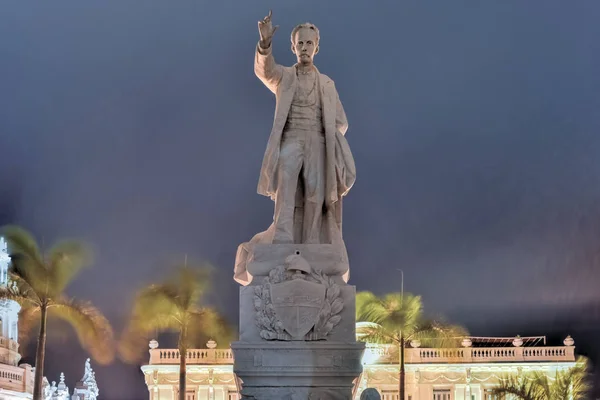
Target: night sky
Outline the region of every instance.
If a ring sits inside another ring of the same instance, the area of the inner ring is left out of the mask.
[[[380,294],[400,290],[400,267],[405,271],[405,290],[422,295],[427,309],[464,325],[475,335],[546,335],[557,345],[568,333],[574,336],[578,352],[600,359],[600,184],[600,1],[560,1],[316,1],[122,1],[3,2],[0,16],[0,224],[23,224],[47,244],[65,236],[88,240],[98,253],[94,267],[81,273],[67,293],[96,303],[120,330],[136,289],[164,277],[172,260],[206,259],[218,268],[210,301],[236,323],[238,294],[232,275],[236,246],[270,225],[274,203],[255,193],[259,170],[272,122],[275,98],[253,74],[253,53],[258,38],[257,23],[272,7],[274,23],[281,25],[274,39],[275,58],[283,65],[294,64],[288,35],[295,24],[309,20],[319,26],[322,38],[316,63],[320,70],[334,79],[349,120],[348,140],[357,164],[357,182],[344,201],[344,235],[351,261],[351,284]],[[146,399],[147,393],[139,367],[116,363],[108,367],[94,365],[103,400]],[[64,370],[70,388],[81,376],[86,355],[70,334],[51,334],[46,374],[52,382]]]

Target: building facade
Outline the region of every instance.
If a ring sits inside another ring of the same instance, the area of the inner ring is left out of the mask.
[[[18,351],[19,347],[18,338],[18,314],[21,308],[19,304],[12,300],[0,299],[0,400],[32,399],[34,383],[35,368],[28,364],[19,364],[21,357]],[[88,359],[85,364],[85,370],[83,378],[76,384],[72,397],[65,383],[65,375],[61,373],[58,385],[53,381],[51,386],[44,377],[44,400],[96,400],[98,393],[98,388],[95,380],[95,376]],[[6,241],[0,236],[0,286],[7,287],[12,284],[8,275],[8,270],[10,262]]]
[[[25,399],[32,399],[34,376],[35,370],[28,364],[19,364],[21,357],[18,351],[18,314],[21,308],[19,304],[12,300],[0,299],[0,400]],[[8,274],[8,269],[10,261],[5,240],[0,236],[0,286],[7,288],[11,283]]]
[[[536,371],[543,372],[553,377],[557,371],[575,367],[575,353],[572,338],[566,338],[564,346],[545,346],[545,337],[507,338],[476,337],[464,339],[461,347],[440,349],[419,347],[419,343],[411,343],[412,347],[405,350],[406,400],[498,400],[491,391],[508,375],[514,375]],[[383,400],[399,400],[399,388],[398,348],[394,345],[380,345],[368,344],[363,359],[364,370],[357,384],[357,396],[367,387],[377,388]]]
[[[461,347],[440,349],[420,347],[419,342],[412,342],[410,348],[405,349],[406,375],[406,400],[496,400],[491,390],[508,374],[519,374],[531,371],[541,371],[551,376],[557,371],[575,366],[575,351],[573,339],[568,337],[561,346],[547,346],[544,337],[523,337],[511,338],[485,338],[479,337],[463,338]],[[186,400],[238,400],[238,384],[233,373],[233,355],[229,349],[218,349],[215,342],[208,342],[206,348],[189,350],[187,354],[187,364]],[[363,357],[363,372],[355,384],[354,398],[358,399],[365,388],[377,388],[383,400],[399,400],[399,385],[398,346],[392,345],[368,344]],[[156,341],[150,341],[150,362],[142,367],[151,400],[176,400],[178,393],[179,351],[175,349],[160,349]],[[359,323],[356,331],[361,332]]]

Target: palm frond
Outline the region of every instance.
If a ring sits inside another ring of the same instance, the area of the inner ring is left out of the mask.
[[[391,293],[383,296],[383,302],[388,312],[389,318],[389,322],[394,325],[399,326],[403,325],[407,327],[416,325],[417,321],[422,316],[423,308],[421,297],[413,295],[409,293]]]
[[[181,330],[185,314],[181,308],[178,300],[179,296],[178,288],[173,284],[169,282],[161,284],[152,285],[139,291],[135,298],[132,313],[128,323],[120,337],[118,344],[118,352],[121,359],[128,363],[138,363],[145,354],[149,340],[156,332],[167,331],[177,332]]]
[[[27,293],[22,293],[18,287],[8,286],[0,286],[0,299],[4,299],[16,301],[20,305],[23,307],[32,306],[39,306],[39,299],[32,297]]]
[[[32,337],[31,333],[34,328],[39,325],[40,319],[40,308],[37,306],[22,306],[18,318],[18,325],[19,327],[18,331],[19,351],[22,357],[26,357],[25,351],[28,347],[28,343],[31,341]]]
[[[503,378],[501,378],[499,387],[493,389],[493,393],[499,396],[511,395],[520,400],[549,400],[542,389],[538,386],[534,384],[532,378],[527,375],[520,376],[512,375],[508,375]]]
[[[209,288],[209,281],[211,272],[211,268],[207,265],[196,267],[191,267],[187,265],[177,268],[172,280],[167,283],[176,288],[179,293],[179,302],[182,308],[187,309],[197,303]]]
[[[389,295],[383,298],[378,297],[369,292],[361,292],[357,294],[356,306],[357,316],[357,321],[369,322],[381,325],[383,323],[389,320],[391,315],[397,310],[399,304],[403,302],[395,303],[393,299],[389,298]]]
[[[119,357],[122,361],[132,364],[141,362],[147,355],[146,351],[148,347],[148,343],[151,338],[157,339],[151,336],[153,332],[137,330],[132,325],[128,325],[122,333],[117,345],[117,349]]]
[[[94,307],[88,302],[81,302],[71,299],[61,298],[52,302],[49,307],[49,315],[58,317],[68,322],[74,329],[82,346],[89,351],[93,359],[101,364],[109,364],[114,358],[114,352],[115,352],[113,331],[107,319],[98,309]]]
[[[570,388],[571,390],[571,395],[573,399],[584,399],[588,395],[592,388],[589,373],[589,361],[586,357],[580,356],[576,362],[576,366],[570,369],[563,379],[571,382]]]
[[[555,388],[554,388],[545,372],[535,371],[530,374],[527,378],[530,382],[530,384],[536,386],[544,394],[545,398],[549,399],[553,398],[553,393]]]
[[[125,362],[135,362],[140,360],[148,343],[150,336],[162,331],[172,331],[179,332],[184,340],[180,344],[186,347],[197,345],[200,340],[205,340],[212,337],[220,341],[229,338],[226,321],[215,311],[209,308],[200,308],[198,304],[202,296],[208,290],[210,269],[207,265],[199,268],[185,266],[177,268],[174,274],[161,284],[155,284],[141,290],[135,298],[131,318],[119,341],[119,355]]]
[[[20,286],[28,286],[35,295],[38,298],[42,301],[48,297],[47,294],[50,284],[48,271],[44,269],[37,269],[34,262],[29,259],[19,256],[13,256],[11,262],[9,269],[9,273],[14,282],[18,278],[27,285],[23,284]],[[39,273],[36,271],[42,271]]]
[[[363,325],[360,331],[360,335],[357,335],[357,340],[370,343],[386,344],[395,343],[400,343],[400,337],[396,335],[396,332],[390,331],[386,329],[380,325],[375,323],[370,323],[367,325]]]
[[[48,278],[48,271],[44,262],[43,256],[32,234],[20,227],[16,226],[6,226],[2,228],[2,234],[7,242],[9,253],[11,256],[11,265],[10,270],[12,273],[20,276],[39,294],[43,293],[47,286]]]
[[[41,305],[43,301],[38,294],[30,284],[24,278],[13,271],[9,270],[10,285],[11,285],[10,289],[16,292],[25,298],[29,299],[32,304]]]
[[[558,370],[552,383],[547,383],[548,379],[545,380],[552,398],[561,399],[571,398],[576,400],[586,398],[591,388],[588,372],[588,360],[584,357],[579,357],[577,360],[576,365],[566,370]]]
[[[414,326],[413,330],[405,337],[407,341],[414,340],[419,340],[424,347],[442,348],[455,347],[459,347],[463,337],[468,336],[468,333],[465,328],[457,325],[452,325],[439,321],[434,320],[420,319]]]
[[[357,317],[357,321],[370,322],[379,325],[383,330],[387,331],[387,336],[399,339],[403,335],[407,338],[416,328],[418,320],[422,312],[422,305],[421,298],[408,293],[403,294],[397,293],[388,294],[380,298],[366,292],[358,294]]]
[[[167,330],[172,329],[177,330],[180,328],[185,310],[181,308],[178,300],[180,294],[177,290],[177,288],[170,285],[160,284],[162,285],[152,285],[140,291],[134,301],[131,323],[132,328],[142,332],[158,330]]]
[[[50,282],[50,286],[51,296],[60,294],[80,271],[83,268],[91,265],[92,258],[90,248],[83,243],[78,241],[63,241],[58,243],[49,250],[48,255],[48,267]]]
[[[367,341],[377,343],[400,343],[403,337],[406,342],[415,339],[420,340],[425,346],[436,347],[444,347],[459,346],[461,338],[467,335],[466,330],[459,326],[447,324],[441,321],[427,320],[423,318],[423,309],[421,297],[408,293],[393,293],[378,297],[369,292],[359,292],[356,298],[357,321],[368,323],[361,326],[359,334],[361,341]]]
[[[356,301],[355,299],[356,307],[356,321],[368,322],[368,312],[371,307],[371,304],[379,301],[376,295],[371,292],[365,291],[361,291],[356,294]]]
[[[229,345],[233,337],[233,331],[225,318],[214,309],[207,307],[196,307],[188,312],[188,324],[187,341],[186,345],[189,347],[195,347],[203,345],[209,339],[215,340],[217,343]]]
[[[44,266],[42,254],[33,235],[28,231],[19,226],[11,225],[7,225],[0,229],[1,234],[7,242],[8,246],[9,254],[13,255],[14,254],[22,255],[37,261],[40,267]]]
[[[563,371],[559,370],[554,377],[550,377],[544,372],[537,371],[518,376],[514,375],[509,375],[502,379],[499,387],[494,389],[494,393],[500,395],[510,394],[521,400],[562,400],[570,398],[577,400],[585,399],[588,393],[590,388],[587,369],[588,367],[586,358],[578,359],[575,366]]]

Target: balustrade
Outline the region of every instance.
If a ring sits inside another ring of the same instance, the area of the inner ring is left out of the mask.
[[[505,347],[444,349],[414,348],[406,349],[405,358],[407,363],[474,363],[507,362],[542,361],[575,361],[574,347],[566,347]]]
[[[526,362],[559,361],[575,361],[574,347],[563,346],[559,347],[502,347],[446,348],[405,348],[405,362],[409,364],[462,363]],[[233,364],[233,356],[230,349],[192,349],[187,352],[186,363],[191,364]],[[365,351],[364,362],[369,363],[393,364],[398,362],[398,347],[394,345],[382,345],[368,344]],[[150,350],[151,355],[150,364],[179,364],[179,351],[175,349],[157,349]]]
[[[230,349],[191,349],[187,351],[186,358],[186,364],[233,364],[233,356]],[[180,356],[179,350],[175,349],[157,349],[159,348],[150,350],[150,364],[178,364]]]

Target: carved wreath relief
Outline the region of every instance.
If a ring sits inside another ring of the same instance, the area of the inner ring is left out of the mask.
[[[323,274],[321,270],[313,268],[300,255],[296,254],[288,257],[283,265],[272,270],[261,286],[255,287],[254,302],[256,313],[256,322],[260,330],[260,336],[267,340],[305,340],[310,341],[324,339],[341,320],[340,312],[343,308],[343,302],[340,296],[340,288],[331,278]]]

